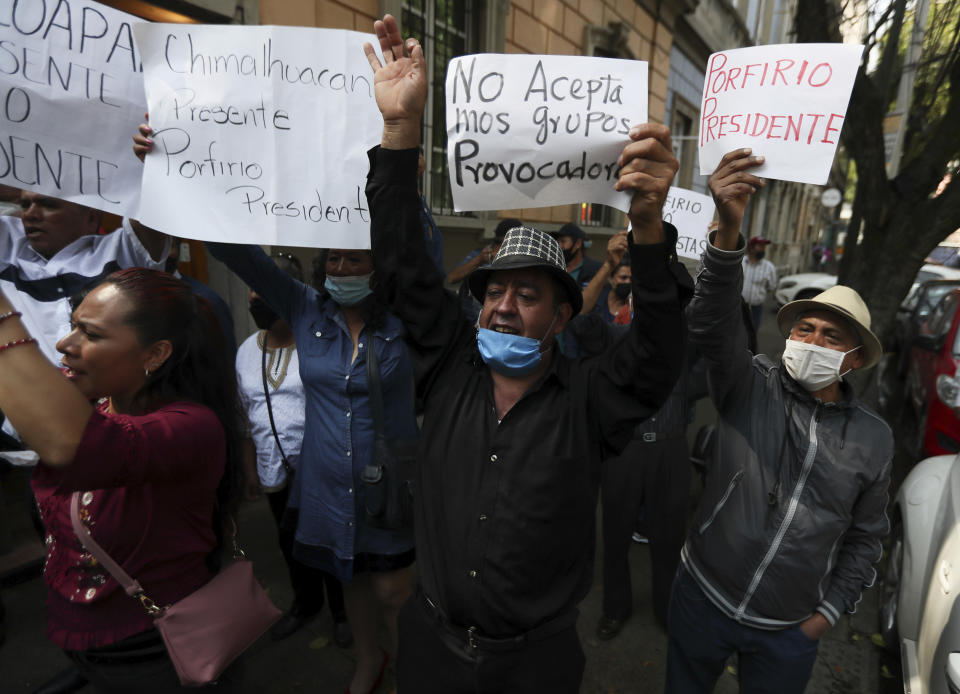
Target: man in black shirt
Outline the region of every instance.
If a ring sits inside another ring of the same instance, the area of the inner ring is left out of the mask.
[[[597,357],[573,361],[557,353],[555,338],[583,302],[577,285],[566,272],[559,246],[546,233],[524,228],[508,233],[494,261],[469,277],[470,288],[483,304],[478,330],[463,318],[457,297],[443,289],[443,277],[427,256],[418,220],[416,163],[427,84],[422,50],[414,38],[403,41],[394,17],[374,24],[385,59],[383,66],[369,45],[364,48],[375,73],[375,94],[384,119],[382,146],[371,150],[367,190],[376,285],[405,325],[424,415],[416,483],[416,535],[420,589],[400,614],[399,692],[419,694],[473,692],[577,692],[585,662],[575,629],[576,607],[590,589],[595,532],[594,523],[600,460],[623,449],[637,423],[658,409],[679,375],[684,349],[682,306],[693,286],[675,254],[676,230],[661,223],[660,209],[678,164],[672,154],[668,129],[651,124],[636,127],[623,154],[618,189],[634,191],[631,208],[634,315],[632,329]]]

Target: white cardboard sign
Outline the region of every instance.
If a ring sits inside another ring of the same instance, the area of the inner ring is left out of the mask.
[[[663,220],[674,225],[678,229],[677,252],[679,256],[698,260],[706,247],[709,224],[713,221],[715,206],[712,197],[684,189],[671,186],[662,211]]]
[[[705,77],[699,131],[700,175],[711,175],[724,154],[737,148],[751,147],[755,154],[765,156],[765,163],[755,171],[757,176],[822,185],[826,183],[836,149],[864,46],[832,43],[768,45],[722,51],[710,56]]]
[[[132,27],[144,21],[91,0],[0,0],[0,183],[62,198],[120,215],[135,212],[140,188],[141,165],[133,154],[130,139],[145,110],[140,58],[134,43]]]
[[[154,150],[146,159],[139,219],[147,225],[175,235],[202,240],[315,247],[369,248],[369,212],[364,191],[369,164],[366,151],[381,140],[383,123],[374,99],[373,74],[361,48],[366,41],[377,44],[375,36],[345,30],[262,26],[218,26],[153,24],[137,26],[136,39],[142,55]]]
[[[568,56],[480,54],[454,58],[448,65],[445,87],[449,174],[456,211],[527,208],[582,202],[607,204],[627,212],[631,195],[612,190],[618,176],[617,161],[632,125],[647,122],[647,62],[640,61]]]

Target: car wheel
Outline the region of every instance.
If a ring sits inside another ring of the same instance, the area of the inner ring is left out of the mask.
[[[894,655],[899,655],[899,641],[897,629],[897,611],[900,587],[902,578],[903,550],[903,530],[902,521],[898,514],[893,521],[888,542],[887,560],[882,583],[880,603],[880,631],[886,650]]]

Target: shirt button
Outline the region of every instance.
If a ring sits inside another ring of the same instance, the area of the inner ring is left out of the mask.
[[[322,332],[320,331],[316,331],[315,334],[316,337],[319,338],[322,336]]]
[[[498,460],[498,456],[496,454],[492,454],[489,459],[491,462],[495,462]]]
[[[351,412],[349,411],[346,412],[346,417],[350,418],[349,417],[351,416]]]
[[[58,287],[57,289],[58,293],[64,293],[64,289],[62,287]]]
[[[353,492],[353,488],[348,488],[348,493],[352,494]]]
[[[364,346],[362,342],[357,344],[359,349],[363,349]]]
[[[349,457],[353,454],[352,453],[351,451],[346,451],[346,456]]]
[[[350,380],[350,376],[349,374],[345,376],[345,380],[349,381]]]
[[[484,522],[482,521],[486,521],[488,518],[489,517],[485,514],[480,514],[479,517],[479,521]]]
[[[470,570],[469,573],[469,577],[474,579],[477,578],[478,574],[479,573],[475,570]]]
[[[351,522],[348,522],[348,527],[353,527],[354,525],[353,521],[349,521]]]

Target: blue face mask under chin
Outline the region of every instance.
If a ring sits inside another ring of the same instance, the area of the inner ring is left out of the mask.
[[[324,287],[336,303],[343,306],[353,306],[361,302],[372,293],[370,286],[371,272],[365,275],[336,277],[328,275],[325,280]]]
[[[520,335],[505,333],[478,327],[477,338],[478,347],[483,361],[493,370],[503,375],[510,376],[523,376],[533,370],[540,362],[542,353],[540,349],[542,341]],[[557,317],[555,313],[554,319],[547,330],[548,335]]]

